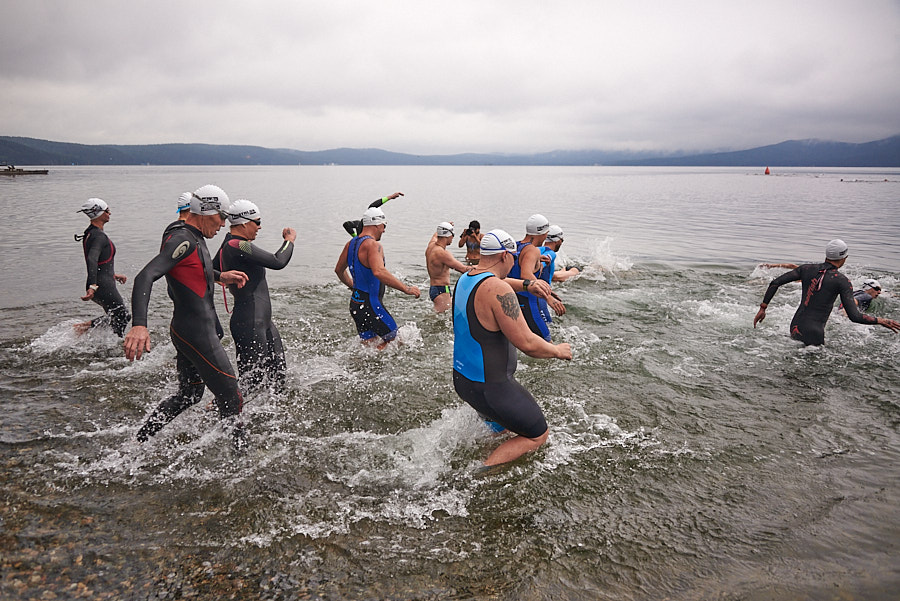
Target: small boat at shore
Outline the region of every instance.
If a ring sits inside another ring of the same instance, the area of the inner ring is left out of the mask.
[[[21,175],[40,174],[45,175],[50,171],[46,169],[25,169],[17,168],[13,165],[7,165],[0,167],[0,175]]]

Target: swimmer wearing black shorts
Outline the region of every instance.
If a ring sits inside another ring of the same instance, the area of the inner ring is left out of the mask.
[[[345,245],[335,267],[335,273],[340,281],[352,290],[349,309],[356,326],[359,337],[364,341],[373,341],[376,337],[382,340],[376,347],[381,349],[397,336],[397,324],[381,302],[387,285],[418,299],[421,291],[415,286],[408,286],[387,270],[385,266],[383,250],[379,242],[386,228],[386,217],[380,208],[368,208],[364,214],[362,220],[363,227],[359,236],[354,237]]]
[[[480,244],[481,258],[478,268],[458,278],[453,294],[454,357],[453,380],[456,393],[483,417],[518,435],[504,442],[490,454],[485,464],[492,465],[508,462],[540,446],[547,439],[548,429],[543,413],[534,398],[514,377],[517,364],[517,348],[534,357],[571,359],[571,349],[567,343],[553,345],[531,332],[524,320],[513,288],[521,290],[524,284],[521,280],[504,280],[513,264],[516,243],[504,230],[492,230],[484,235]]]

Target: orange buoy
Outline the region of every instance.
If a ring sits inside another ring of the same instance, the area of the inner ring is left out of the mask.
[[[770,175],[770,170],[768,166],[767,166],[765,170],[765,175]]]

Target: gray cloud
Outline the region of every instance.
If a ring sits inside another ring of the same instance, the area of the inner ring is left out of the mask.
[[[275,0],[251,4],[240,2],[70,2],[6,1],[0,29],[4,50],[0,55],[0,133],[75,142],[132,144],[174,142],[233,143],[312,150],[346,146],[431,154],[463,152],[529,152],[566,149],[702,150],[744,148],[794,138],[814,137],[859,142],[900,133],[900,35],[900,4],[892,0],[869,0],[862,9],[844,1],[727,3],[720,2],[464,1],[453,3],[386,1],[376,3]]]

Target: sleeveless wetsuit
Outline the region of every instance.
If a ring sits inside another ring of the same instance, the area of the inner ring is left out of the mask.
[[[231,363],[220,341],[223,332],[216,313],[213,298],[216,274],[205,241],[200,231],[193,226],[172,224],[168,229],[159,254],[147,264],[135,278],[132,295],[133,326],[147,326],[150,294],[154,282],[165,274],[169,293],[175,303],[170,329],[171,339],[177,353],[178,391],[159,405],[138,433],[138,439],[142,441],[153,435],[183,411],[201,399],[204,384],[214,393],[220,417],[234,416],[241,412],[243,401]]]
[[[483,417],[499,424],[511,431],[528,438],[538,438],[548,429],[543,413],[530,393],[515,380],[514,375],[517,364],[517,350],[501,331],[489,331],[482,326],[477,317],[474,306],[475,294],[482,283],[494,274],[487,272],[475,275],[462,274],[456,283],[453,294],[454,360],[453,382],[457,394]]]
[[[392,341],[397,336],[397,326],[394,320],[382,304],[382,300],[385,289],[384,284],[375,277],[371,269],[363,265],[360,261],[358,255],[360,245],[372,236],[365,235],[353,238],[349,244],[347,257],[349,270],[353,279],[354,286],[350,302],[350,313],[354,320],[360,339],[368,340],[378,336],[385,341]]]
[[[119,337],[123,337],[131,318],[125,306],[123,299],[116,287],[114,268],[115,247],[103,230],[92,224],[84,232],[82,241],[87,270],[86,290],[92,285],[99,286],[94,292],[92,300],[104,309],[107,316],[91,320],[91,328],[107,321],[113,330]]]
[[[528,292],[517,292],[517,298],[524,317],[531,331],[548,341],[551,340],[549,329],[547,323],[541,315],[541,310],[538,297]],[[516,255],[514,264],[507,277],[518,279],[523,279],[521,273],[521,267],[519,261],[519,255]],[[524,242],[519,241],[517,244],[517,250],[520,254],[524,247],[531,245],[531,242]]]
[[[827,263],[802,265],[772,280],[763,298],[763,303],[768,304],[779,287],[787,283],[800,280],[802,284],[802,297],[801,302],[791,322],[790,330],[792,338],[801,341],[806,345],[820,345],[824,343],[824,331],[825,325],[834,307],[834,301],[839,295],[850,320],[857,323],[872,324],[878,323],[876,318],[862,314],[853,299],[852,285],[846,276],[839,272],[835,265]]]
[[[230,322],[230,331],[235,342],[238,368],[241,379],[241,388],[247,391],[259,389],[267,379],[279,388],[283,388],[286,377],[286,363],[283,345],[278,331],[271,318],[271,303],[266,278],[266,269],[283,269],[291,258],[294,246],[293,242],[285,241],[275,254],[263,250],[243,238],[228,233],[216,256],[214,265],[221,271],[235,270],[244,272],[249,279],[242,289],[230,284],[228,288],[234,298],[234,307]]]
[[[549,248],[542,246],[539,248],[541,255],[551,258],[549,263],[540,262],[541,270],[537,276],[552,286],[552,278],[555,272],[555,262],[557,257],[557,253]],[[541,316],[546,323],[552,323],[552,313],[545,298],[538,298],[538,305]]]

